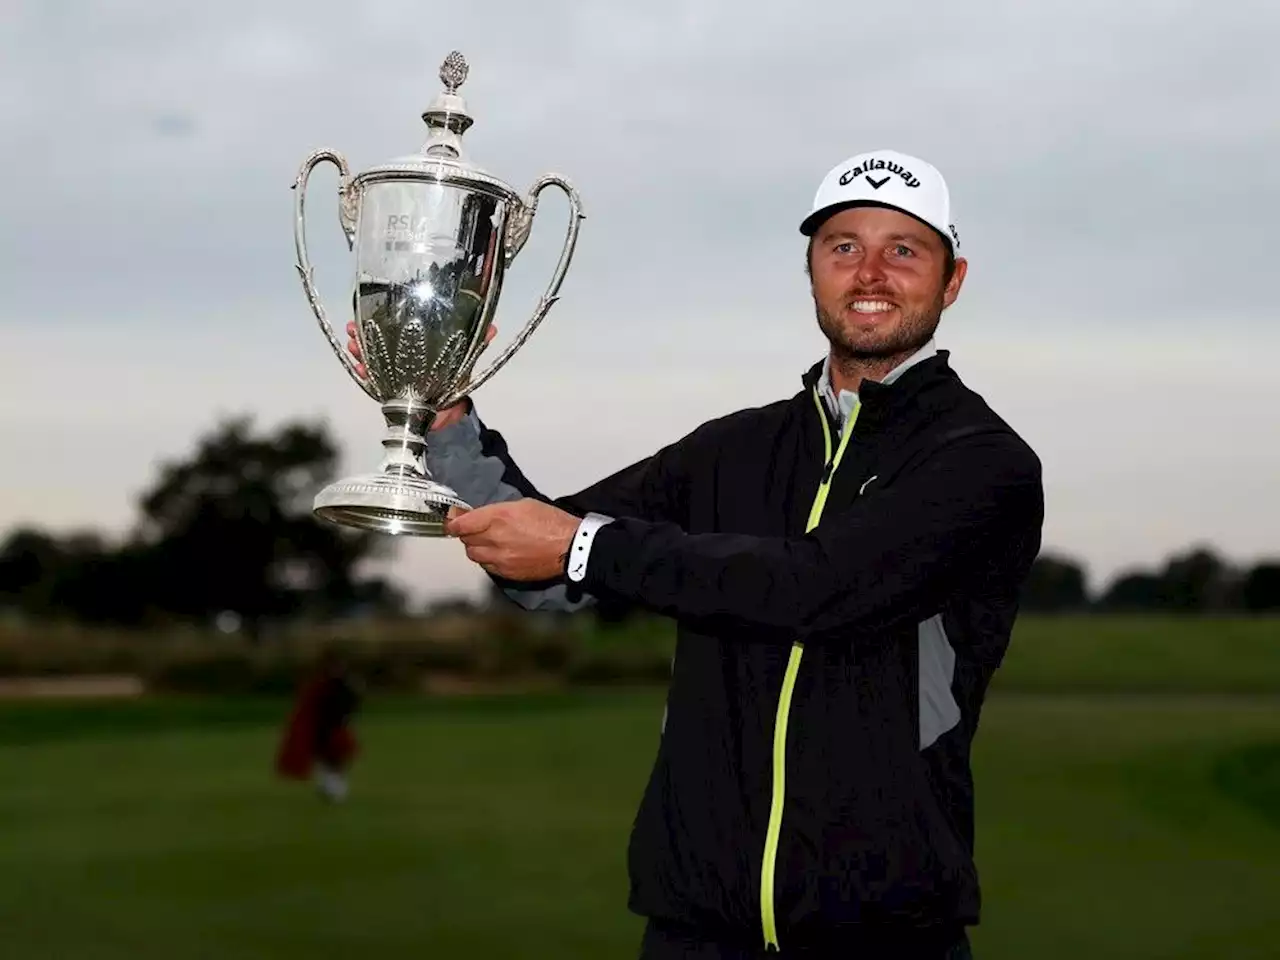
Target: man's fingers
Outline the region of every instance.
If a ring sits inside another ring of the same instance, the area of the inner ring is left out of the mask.
[[[362,360],[361,352],[359,347],[355,322],[353,321],[346,324],[346,332],[349,338],[347,348],[350,354],[358,361]],[[357,372],[363,377],[365,376],[364,368],[362,363],[357,363]]]
[[[467,531],[467,525],[460,522],[471,512],[454,505],[449,508],[445,519],[444,530],[447,536],[454,537],[462,537]]]
[[[492,521],[492,513],[489,507],[480,507],[469,510],[465,510],[456,506],[451,506],[448,512],[445,524],[445,532],[448,536],[457,537],[466,537],[481,533],[487,529]]]
[[[481,531],[476,533],[468,534],[457,537],[466,547],[495,547],[499,546],[499,540],[492,535],[489,531]]]
[[[484,567],[497,566],[502,556],[502,552],[500,548],[487,544],[473,544],[466,546],[466,556],[472,561]]]

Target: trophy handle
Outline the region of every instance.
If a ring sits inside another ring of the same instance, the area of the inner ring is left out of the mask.
[[[357,374],[355,360],[344,348],[327,319],[314,283],[314,272],[307,253],[305,238],[305,199],[308,180],[315,167],[324,162],[331,162],[337,167],[340,175],[338,208],[340,224],[347,241],[349,250],[354,248],[357,218],[357,198],[353,191],[348,164],[340,153],[326,148],[312,153],[303,164],[292,187],[295,192],[295,218],[294,229],[297,258],[296,268],[301,278],[308,301],[321,329],[338,359],[351,377],[372,399],[379,400],[369,383]]]
[[[539,302],[532,317],[511,344],[495,359],[493,363],[466,386],[452,390],[447,397],[436,404],[437,410],[451,406],[473,392],[491,377],[522,347],[558,299],[558,293],[573,255],[581,222],[585,217],[578,192],[566,179],[553,174],[546,174],[537,179],[529,190],[525,203],[514,212],[507,226],[506,247],[506,265],[510,264],[523,247],[529,236],[541,192],[549,186],[556,186],[564,192],[570,204],[570,214],[566,237],[559,261],[548,288]],[[473,352],[467,363],[473,362],[483,342],[484,330],[478,330]]]

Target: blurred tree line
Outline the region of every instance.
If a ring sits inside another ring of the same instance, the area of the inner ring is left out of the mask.
[[[1253,613],[1280,612],[1280,560],[1264,560],[1246,567],[1235,566],[1208,547],[1196,547],[1168,558],[1159,568],[1133,569],[1122,572],[1096,592],[1089,592],[1086,569],[1081,562],[1059,555],[1044,553],[1038,558],[1023,592],[1023,609],[1036,612],[1077,612],[1205,614],[1238,612]]]
[[[116,543],[93,531],[60,536],[29,527],[12,531],[0,547],[0,608],[28,619],[139,627],[186,621],[255,633],[274,620],[327,619],[365,610],[398,612],[405,600],[385,579],[364,574],[368,562],[386,556],[390,539],[321,523],[311,517],[311,499],[334,476],[339,452],[323,426],[303,423],[289,424],[272,433],[255,433],[248,417],[222,423],[200,441],[186,460],[162,465],[152,485],[139,496],[137,523]]]
[[[58,620],[139,628],[185,622],[244,630],[253,635],[271,621],[326,620],[348,616],[405,614],[406,598],[384,578],[368,574],[370,562],[389,557],[394,539],[324,524],[311,517],[314,493],[333,479],[338,460],[337,447],[321,424],[287,424],[273,433],[255,433],[248,418],[224,422],[199,441],[187,459],[165,465],[139,499],[137,523],[116,543],[93,531],[58,536],[33,528],[14,529],[0,545],[0,610],[34,621]],[[1083,563],[1047,552],[1039,558],[1024,590],[1024,610],[1039,612],[1159,612],[1192,613],[1280,611],[1280,561],[1266,561],[1240,570],[1206,547],[1169,558],[1159,569],[1126,571],[1094,595]],[[604,624],[628,619],[630,610],[607,608],[593,611]]]

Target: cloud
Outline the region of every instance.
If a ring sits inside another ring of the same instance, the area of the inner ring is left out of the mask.
[[[1113,8],[1101,3],[863,8],[823,4],[804,17],[788,7],[701,3],[550,5],[495,4],[436,16],[416,30],[420,5],[369,3],[357,14],[344,4],[249,4],[95,7],[74,18],[47,17],[46,58],[6,158],[48,189],[18,196],[9,229],[31,239],[64,214],[112,222],[117,248],[148,267],[147,291],[116,262],[121,288],[66,302],[67,311],[98,309],[106,292],[138,311],[165,305],[189,284],[193,259],[218,258],[202,271],[255,298],[293,299],[287,268],[287,183],[311,147],[336,144],[358,168],[416,148],[422,134],[417,115],[436,91],[435,68],[448,47],[464,47],[474,64],[465,92],[479,121],[468,139],[482,164],[519,186],[553,166],[578,181],[592,213],[578,282],[596,294],[661,273],[665,290],[702,305],[758,303],[759,293],[734,288],[740,268],[764,278],[771,303],[790,302],[799,279],[787,266],[799,243],[792,230],[822,173],[842,157],[874,144],[897,144],[936,160],[951,177],[966,241],[979,267],[974,286],[1001,314],[1068,309],[1092,318],[1100,291],[1109,302],[1107,323],[1195,322],[1207,313],[1245,323],[1267,295],[1260,207],[1280,200],[1280,171],[1270,161],[1280,143],[1267,106],[1280,76],[1258,21],[1278,17],[1260,4],[1217,5],[1212,22],[1201,22],[1190,5],[1148,2]],[[1195,237],[1234,246],[1239,275],[1208,290],[1195,276]],[[194,117],[199,133],[158,148],[151,119],[158,114]],[[18,297],[43,299],[38,268],[49,259],[32,259],[18,274]],[[33,148],[59,115],[64,142],[48,156]],[[68,256],[86,256],[93,241],[62,238]]]
[[[179,114],[163,114],[154,119],[153,126],[158,135],[169,137],[183,137],[192,133],[195,128],[195,122],[191,117]]]
[[[169,455],[222,408],[256,408],[275,418],[323,409],[339,417],[352,444],[375,428],[315,331],[293,268],[291,183],[304,157],[319,145],[340,148],[356,170],[417,149],[443,54],[459,47],[473,65],[463,92],[478,121],[466,138],[478,163],[520,189],[547,169],[566,174],[580,189],[589,215],[559,304],[513,364],[485,388],[487,405],[522,423],[531,448],[561,475],[587,479],[707,411],[793,389],[799,372],[823,352],[809,310],[797,225],[826,169],[859,150],[890,145],[934,160],[949,177],[972,273],[946,328],[980,368],[984,357],[1024,357],[1034,380],[995,359],[1012,413],[1038,405],[1047,382],[1068,394],[1112,388],[1110,425],[1163,409],[1122,390],[1167,389],[1170,406],[1201,402],[1194,385],[1209,375],[1170,357],[1274,346],[1270,210],[1280,206],[1280,131],[1271,120],[1280,67],[1270,48],[1280,13],[1264,2],[1217,2],[1210,17],[1189,1],[918,4],[564,3],[493,2],[429,10],[414,2],[71,3],[29,0],[10,5],[0,41],[0,158],[11,186],[0,226],[0,332],[25,346],[0,360],[10,415],[0,416],[0,440],[37,460],[49,436],[74,446],[79,416],[94,423],[93,456],[106,480],[75,509],[41,501],[36,471],[11,464],[0,477],[15,492],[9,514],[51,516],[124,503],[160,450]],[[1139,478],[1151,475],[1124,434],[1103,430],[1115,501],[1133,504],[1134,532],[1078,535],[1097,555],[1146,554],[1157,510]],[[548,193],[529,245],[513,268],[498,315],[505,338],[525,321],[558,256],[566,206]],[[335,311],[344,300],[352,266],[337,226],[332,170],[313,177],[309,240],[322,292]],[[591,455],[549,424],[587,399],[615,422],[592,427]],[[1054,483],[1084,492],[1102,459],[1064,450]],[[1085,496],[1063,496],[1062,542],[1097,520]],[[1223,502],[1252,496],[1246,480],[1217,474]],[[1242,524],[1215,514],[1203,526],[1245,543]],[[1263,385],[1238,402],[1275,406],[1276,388]],[[1063,425],[1049,416],[1040,441],[1052,448]],[[1187,379],[1170,383],[1160,362]]]

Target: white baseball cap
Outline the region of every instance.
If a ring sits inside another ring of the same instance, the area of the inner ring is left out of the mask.
[[[897,209],[931,226],[950,243],[954,252],[959,250],[959,234],[952,220],[949,189],[941,173],[926,161],[892,150],[877,150],[853,156],[832,169],[821,182],[814,199],[813,209],[800,225],[802,235],[812,236],[820,223],[841,210],[856,206],[874,205]]]

